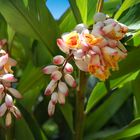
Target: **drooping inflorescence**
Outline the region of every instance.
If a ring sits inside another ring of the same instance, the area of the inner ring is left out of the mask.
[[[82,71],[88,72],[92,74],[96,77],[100,79],[101,81],[105,81],[110,75],[110,68],[114,71],[119,69],[118,64],[119,61],[123,59],[127,56],[127,51],[124,46],[120,41],[125,35],[126,34],[128,30],[127,26],[124,25],[115,20],[108,17],[105,14],[101,13],[97,13],[94,17],[94,21],[95,23],[92,30],[88,30],[87,26],[83,24],[78,24],[74,29],[74,30],[68,33],[63,34],[61,38],[57,39],[57,44],[61,51],[65,53],[68,56],[65,58],[60,55],[54,57],[53,61],[53,65],[47,66],[43,69],[44,73],[47,74],[51,74],[51,81],[47,87],[45,91],[45,95],[51,95],[51,99],[49,103],[48,109],[48,113],[49,115],[53,115],[57,101],[60,103],[64,103],[65,101],[65,97],[68,93],[68,89],[67,84],[71,86],[71,87],[75,87],[76,83],[74,79],[71,74],[73,70],[72,66],[69,62],[69,60],[73,59],[77,67]]]
[[[12,87],[12,83],[17,81],[17,80],[14,76],[11,67],[16,65],[16,61],[14,59],[10,58],[6,52],[3,48],[6,43],[6,40],[0,40],[0,104],[1,102],[0,109],[0,117],[1,117],[5,115],[6,116],[5,119],[6,126],[9,127],[11,125],[12,119],[12,115],[10,114],[13,114],[17,119],[21,117],[21,114],[19,110],[14,104],[14,98],[18,98],[18,99],[22,98],[22,96],[19,92],[19,91]]]

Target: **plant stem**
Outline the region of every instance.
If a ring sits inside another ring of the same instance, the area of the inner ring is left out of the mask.
[[[6,140],[13,140],[13,132],[12,127],[8,128],[7,127],[6,134]]]
[[[101,12],[103,8],[103,6],[104,0],[98,0],[97,5],[96,13],[97,12]]]
[[[83,140],[83,136],[84,120],[85,116],[84,111],[84,93],[86,86],[86,77],[85,72],[81,72],[80,70],[79,79],[79,85],[76,95],[76,116],[75,129],[74,140]]]

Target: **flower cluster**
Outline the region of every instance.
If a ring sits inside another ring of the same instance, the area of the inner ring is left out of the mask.
[[[5,122],[7,127],[11,125],[12,119],[11,113],[12,114],[17,118],[20,118],[21,116],[21,114],[19,110],[14,104],[13,97],[18,98],[22,98],[22,95],[16,89],[12,88],[12,83],[17,81],[17,80],[14,76],[11,67],[16,65],[16,61],[8,56],[8,55],[5,50],[2,49],[5,44],[6,44],[6,40],[0,40],[0,104],[1,102],[0,109],[0,117],[4,116],[6,114]]]
[[[105,14],[101,13],[97,13],[94,17],[94,21],[95,23],[92,30],[89,30],[86,25],[82,24],[78,24],[72,32],[67,33],[63,34],[61,38],[57,39],[57,44],[61,51],[68,55],[67,56],[66,60],[63,56],[55,56],[53,60],[54,65],[48,66],[44,68],[44,73],[47,74],[51,74],[51,79],[52,79],[50,83],[47,87],[45,93],[45,95],[51,95],[51,101],[49,102],[48,111],[49,115],[52,115],[54,112],[56,102],[58,101],[61,103],[62,98],[64,99],[65,95],[67,95],[68,88],[67,87],[64,81],[65,80],[66,81],[68,85],[72,86],[72,87],[76,85],[74,78],[70,75],[69,75],[73,70],[73,69],[72,65],[68,63],[70,59],[73,59],[77,67],[82,71],[88,72],[92,74],[96,77],[103,81],[105,81],[110,75],[110,69],[114,70],[118,70],[118,62],[123,59],[127,56],[127,51],[123,45],[120,41],[125,35],[127,33],[128,29],[125,25],[122,24],[117,21],[106,16]],[[58,87],[58,91],[54,90]],[[59,67],[55,65],[57,65],[62,65]]]
[[[63,56],[59,55],[58,55],[53,58],[53,65],[46,66],[43,70],[44,73],[47,74],[51,74],[51,80],[47,87],[46,88],[45,93],[44,93],[46,96],[51,95],[51,99],[48,106],[48,112],[49,116],[53,115],[55,110],[55,105],[58,101],[61,104],[65,104],[65,97],[68,96],[68,86],[73,87],[73,88],[76,87],[76,82],[72,75],[71,74],[73,71],[73,67],[70,63],[66,62],[73,57],[70,55],[68,59],[65,59]]]

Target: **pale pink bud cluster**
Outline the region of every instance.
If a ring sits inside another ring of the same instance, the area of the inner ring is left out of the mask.
[[[13,114],[17,119],[21,117],[21,114],[19,110],[14,104],[14,98],[15,98],[19,99],[23,97],[22,96],[19,92],[19,91],[11,87],[13,82],[16,82],[17,80],[14,76],[11,67],[16,65],[16,61],[8,56],[8,55],[5,50],[2,49],[4,44],[6,44],[6,40],[1,40],[0,43],[0,103],[1,101],[0,110],[0,117],[6,116],[5,119],[5,123],[8,128],[10,126],[12,122],[12,118],[11,114]]]
[[[54,113],[55,109],[55,105],[58,101],[59,104],[65,104],[65,99],[67,95],[68,97],[68,93],[69,91],[68,86],[75,88],[76,86],[76,82],[72,75],[71,74],[73,71],[73,66],[69,63],[67,61],[63,56],[59,55],[58,55],[53,58],[53,65],[46,66],[43,70],[44,73],[46,74],[50,74],[51,80],[49,84],[47,86],[44,93],[47,96],[51,95],[51,99],[48,106],[48,112],[49,116],[52,116]],[[70,57],[72,57],[71,55]]]

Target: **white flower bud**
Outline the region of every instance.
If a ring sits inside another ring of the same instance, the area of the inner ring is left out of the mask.
[[[104,21],[106,19],[106,15],[103,13],[98,12],[98,14],[97,12],[94,16],[94,20],[95,22]]]
[[[69,48],[67,47],[62,39],[57,39],[57,44],[60,50],[63,52],[67,54],[69,53]]]
[[[20,98],[18,99],[22,98],[22,96],[19,91],[13,88],[7,88],[7,90],[16,98]]]
[[[2,117],[5,113],[7,109],[6,104],[4,102],[0,107],[0,117]]]
[[[59,104],[60,104],[64,105],[65,103],[65,95],[61,93],[58,93],[58,100]]]
[[[61,55],[58,55],[54,57],[53,60],[53,64],[60,65],[64,63],[65,58]]]
[[[62,75],[63,74],[59,71],[54,71],[51,76],[51,79],[55,81],[57,81],[61,79]]]
[[[54,114],[55,110],[55,105],[51,102],[53,101],[50,101],[48,107],[48,115],[51,116]]]
[[[71,74],[73,71],[73,66],[69,63],[67,63],[64,68],[64,72],[67,73]]]
[[[67,82],[68,85],[74,88],[76,87],[76,82],[72,75],[68,74],[67,73],[64,77],[66,82]]]
[[[12,122],[12,117],[10,112],[8,112],[6,116],[6,117],[5,121],[6,127],[10,127],[10,126]]]
[[[68,94],[68,88],[65,82],[60,81],[58,84],[58,92],[64,94],[66,97]]]
[[[14,76],[13,74],[4,74],[0,79],[1,79],[5,82],[16,82],[17,80]]]
[[[54,90],[55,89],[57,85],[56,81],[53,80],[52,79],[46,88],[44,93],[46,96],[51,95]]]
[[[50,74],[58,69],[58,66],[54,65],[48,65],[50,66],[46,66],[43,70],[44,73],[46,74]]]
[[[57,103],[58,98],[58,94],[59,93],[55,92],[53,94],[52,92],[51,99],[52,103],[55,104]]]
[[[11,108],[13,105],[13,101],[12,97],[8,94],[6,94],[5,99],[5,103],[7,107],[7,108]]]
[[[15,106],[14,105],[11,109],[10,107],[10,110],[18,120],[19,119],[21,118],[21,113],[19,109]]]

